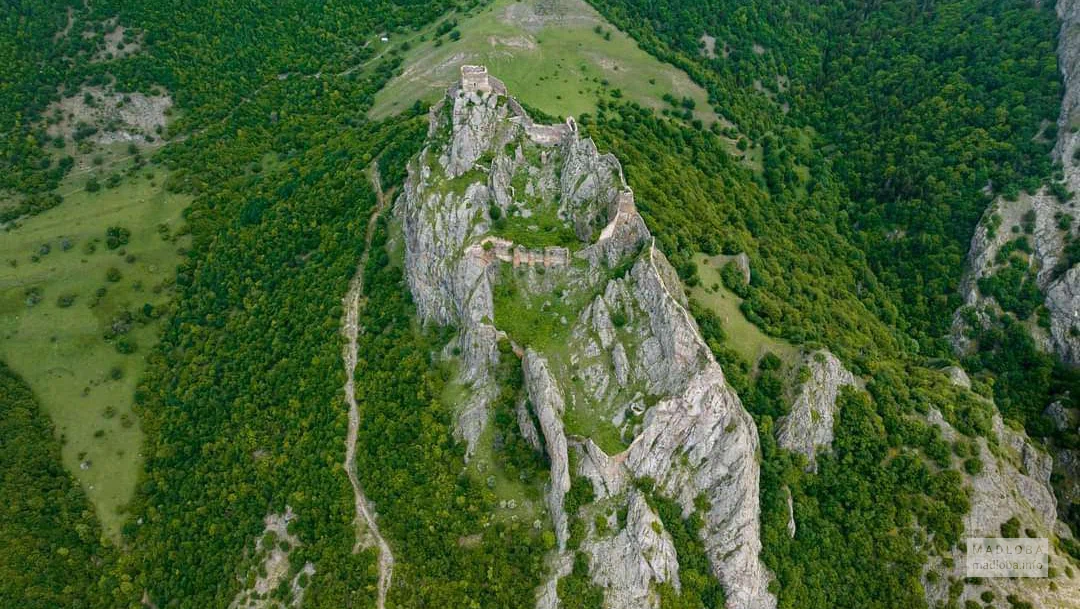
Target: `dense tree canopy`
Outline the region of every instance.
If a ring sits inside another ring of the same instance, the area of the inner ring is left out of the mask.
[[[877,3],[858,1],[817,4],[798,1],[751,3],[720,0],[690,3],[634,0],[594,0],[599,9],[639,38],[648,50],[683,67],[708,88],[719,111],[766,151],[764,174],[772,195],[786,202],[825,190],[834,207],[817,207],[860,251],[902,315],[887,321],[911,332],[926,353],[943,353],[948,346],[935,340],[947,331],[949,315],[958,305],[956,287],[974,225],[989,201],[981,190],[989,184],[997,193],[1036,188],[1050,173],[1049,148],[1054,138],[1061,88],[1056,58],[1057,25],[1052,6],[1016,1],[955,0],[930,4],[908,1]],[[716,57],[703,52],[701,35],[716,37]],[[812,147],[796,145],[809,136]]]
[[[101,529],[81,487],[60,462],[60,443],[46,414],[42,412],[29,387],[4,363],[0,361],[0,494],[4,499],[0,511],[0,533],[4,540],[0,553],[0,605],[33,609],[50,609],[56,607],[87,608],[104,607],[107,600],[99,583],[99,576],[111,570],[115,552],[109,542],[103,539]]]

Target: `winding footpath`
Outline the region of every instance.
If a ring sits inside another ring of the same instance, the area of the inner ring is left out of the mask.
[[[378,561],[378,584],[377,609],[385,609],[385,598],[391,584],[394,562],[394,558],[389,546],[380,533],[375,520],[375,515],[362,489],[356,471],[355,460],[359,421],[359,414],[355,394],[354,372],[357,362],[357,340],[359,332],[359,312],[363,298],[363,274],[368,260],[377,219],[385,208],[387,197],[382,190],[377,164],[373,164],[370,175],[377,197],[377,204],[368,222],[364,248],[356,273],[350,283],[349,289],[343,301],[345,309],[342,332],[346,340],[343,350],[343,358],[346,374],[346,382],[344,386],[345,398],[349,408],[344,467],[354,491],[356,539],[352,552],[356,553],[362,548],[377,546],[379,554]]]

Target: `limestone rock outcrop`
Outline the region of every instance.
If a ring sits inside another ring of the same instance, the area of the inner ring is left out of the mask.
[[[1080,364],[1080,265],[1071,268],[1059,279],[1047,286],[1045,304],[1050,314],[1052,344],[1063,360],[1073,364]]]
[[[1053,458],[1053,475],[1056,480],[1055,488],[1058,501],[1058,515],[1061,520],[1074,522],[1080,512],[1080,448],[1070,448],[1067,442],[1052,441],[1049,448]],[[1053,424],[1057,432],[1066,435],[1073,433],[1080,435],[1080,410],[1068,407],[1063,399],[1049,404],[1043,413]]]
[[[1059,0],[1055,7],[1062,24],[1058,41],[1058,62],[1066,85],[1057,124],[1053,159],[1062,164],[1064,188],[1073,195],[1073,201],[1061,201],[1046,187],[1033,194],[1021,193],[1014,202],[999,196],[985,213],[972,238],[965,274],[960,285],[965,304],[954,314],[952,340],[956,352],[967,353],[974,347],[970,336],[972,326],[986,326],[1002,309],[992,296],[980,292],[980,280],[994,276],[999,269],[1019,259],[1042,296],[1048,323],[1038,323],[1034,315],[1025,324],[1042,349],[1056,354],[1065,363],[1080,365],[1080,266],[1074,254],[1080,231],[1074,199],[1080,192],[1080,133],[1074,128],[1080,119],[1080,0]],[[1016,472],[1002,471],[997,481],[992,475],[997,469],[985,466],[983,475],[975,480],[976,499],[973,503],[971,529],[979,532],[981,524],[993,529],[989,521],[1002,515],[982,506],[991,504],[995,496],[1005,505],[1014,500],[999,498],[1023,496],[1026,512],[1047,531],[1059,530],[1062,535],[1070,535],[1067,525],[1050,517],[1067,518],[1074,502],[1080,500],[1080,467],[1076,452],[1050,443],[1052,459],[1033,448],[1023,435],[998,425],[1002,439],[1019,458]],[[1066,422],[1063,409],[1055,410],[1052,404],[1046,414],[1059,425]],[[1054,473],[1057,499],[1047,483],[1051,469]]]
[[[614,155],[600,153],[591,140],[580,136],[572,119],[561,125],[536,125],[495,78],[471,70],[431,111],[428,143],[414,162],[395,211],[404,235],[406,276],[422,323],[456,327],[458,334],[452,356],[457,365],[456,430],[470,458],[482,453],[491,409],[500,388],[495,378],[501,358],[519,356],[524,389],[514,417],[526,442],[547,454],[551,477],[545,488],[547,510],[557,543],[549,559],[549,578],[537,591],[538,608],[559,607],[557,579],[568,575],[575,551],[587,555],[591,580],[605,589],[605,608],[659,607],[658,585],[680,587],[678,557],[667,527],[638,486],[648,480],[654,492],[677,502],[684,518],[698,513],[707,557],[732,609],[773,609],[777,600],[767,591],[771,576],[760,561],[757,430],[689,315],[680,281],[648,232]],[[566,497],[578,477],[592,484],[595,500],[569,511]],[[571,523],[583,523],[584,539],[571,539]],[[500,352],[501,340],[514,347]]]
[[[1080,505],[1080,450],[1057,447],[1054,451],[1054,472],[1062,480],[1056,485],[1059,513],[1059,518],[1064,519],[1071,516],[1075,519],[1077,510]]]
[[[1063,261],[1067,239],[1080,239],[1080,223],[1073,221],[1063,230],[1064,219],[1072,216],[1074,210],[1048,192],[1042,190],[1034,195],[1021,194],[1016,201],[998,200],[987,210],[972,239],[967,261],[967,269],[960,286],[965,305],[955,313],[953,324],[953,346],[962,354],[972,347],[968,334],[969,316],[974,316],[976,325],[989,323],[988,311],[1000,312],[1000,306],[991,296],[981,293],[978,281],[994,276],[1009,261],[1003,250],[1017,240],[1025,240],[1030,251],[1027,262],[1034,281],[1043,295],[1050,322],[1048,331],[1031,324],[1034,337],[1049,351],[1055,351],[1066,363],[1080,363],[1080,264],[1065,270]]]
[[[1015,430],[1004,425],[1000,416],[994,415],[993,432],[998,441],[998,449],[993,449],[985,438],[977,438],[978,457],[982,463],[981,472],[967,476],[971,507],[964,519],[964,537],[998,537],[1002,535],[1001,525],[1014,517],[1019,523],[1022,536],[1029,530],[1039,536],[1069,536],[1068,530],[1057,518],[1055,496],[1050,484],[1052,460],[1049,455],[1034,446],[1024,432]],[[966,600],[977,600],[982,591],[989,589],[1002,599],[1013,593],[1041,607],[1062,607],[1075,606],[1075,599],[1080,598],[1080,581],[1070,577],[1060,577],[1052,580],[1010,579],[987,578],[965,586],[961,604]],[[954,548],[949,556],[952,560],[952,566],[933,556],[928,569],[945,576],[923,581],[930,604],[944,602],[948,598],[949,578],[963,579],[965,572],[965,557],[961,548]],[[939,429],[946,441],[953,442],[961,436],[936,409],[931,409],[926,421]],[[1051,545],[1051,564],[1065,561]]]
[[[777,422],[777,439],[780,446],[806,456],[811,469],[816,470],[816,456],[819,449],[832,447],[833,427],[837,396],[843,386],[857,386],[857,380],[832,353],[822,350],[808,356],[804,363],[809,373],[808,378],[801,386],[789,413]]]
[[[954,365],[943,369],[952,384],[965,389],[971,389],[972,386],[970,377],[966,373],[963,368]]]
[[[639,607],[651,605],[652,587],[656,583],[670,583],[678,590],[680,586],[678,575],[678,560],[673,541],[640,492],[633,490],[629,492],[626,525],[619,530],[615,511],[608,512],[607,527],[618,530],[614,536],[593,534],[584,544],[584,550],[592,557],[591,568],[595,582],[609,591],[605,600],[609,607]]]
[[[565,414],[565,406],[555,380],[551,375],[546,360],[531,349],[525,352],[523,363],[525,382],[529,397],[539,421],[551,463],[551,483],[548,493],[549,507],[560,551],[565,549],[568,536],[567,516],[563,507],[565,494],[570,490],[570,475],[568,466],[567,441],[561,417]]]

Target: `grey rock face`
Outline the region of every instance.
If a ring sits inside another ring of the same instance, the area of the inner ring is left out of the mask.
[[[969,478],[973,494],[971,499],[972,507],[965,519],[965,531],[972,536],[991,536],[998,535],[1000,524],[1017,514],[1031,515],[1031,521],[1045,531],[1054,530],[1056,518],[1056,504],[1049,480],[1051,464],[1050,456],[1033,447],[1025,434],[1005,426],[999,416],[995,415],[993,429],[1006,453],[1000,458],[995,456],[984,439],[978,438],[983,469],[981,473]],[[927,422],[941,429],[943,438],[953,443],[960,436],[935,408],[927,416]]]
[[[831,448],[836,400],[842,386],[856,386],[856,379],[835,356],[827,351],[819,351],[806,358],[805,363],[809,371],[809,377],[801,387],[789,414],[779,420],[777,428],[777,438],[780,446],[806,456],[812,469],[816,470],[816,453],[822,447]]]
[[[984,438],[978,438],[979,456],[983,465],[981,473],[966,479],[971,491],[971,508],[964,520],[964,537],[996,537],[1001,535],[1001,524],[1015,517],[1021,523],[1021,532],[1031,527],[1042,537],[1061,533],[1056,513],[1056,501],[1049,482],[1051,458],[1033,446],[1025,433],[1006,427],[999,416],[995,416],[993,428],[1002,449],[1000,456],[995,456]],[[1072,578],[1057,578],[1053,588],[1044,580],[1012,579],[985,579],[980,586],[967,585],[961,603],[967,598],[976,600],[981,589],[991,589],[1000,599],[1014,593],[1042,607],[1072,606],[1071,602],[1080,596],[1080,582]],[[945,576],[964,578],[965,558],[960,548],[954,548],[950,555],[955,564],[950,568],[935,558],[930,567]],[[948,596],[949,577],[941,577],[937,582],[923,581],[931,604],[944,601]],[[960,436],[944,419],[939,411],[931,408],[926,422],[939,427],[945,440],[954,441]],[[1052,564],[1065,559],[1056,555],[1051,557]]]
[[[540,434],[531,417],[525,400],[520,400],[515,408],[515,413],[517,417],[518,426],[521,431],[523,439],[535,450],[539,452],[543,450],[543,445],[540,438]]]
[[[944,370],[952,384],[969,390],[971,387],[971,380],[965,371],[961,368],[957,366],[950,366]]]
[[[1071,124],[1070,120],[1080,112],[1080,56],[1080,45],[1077,40],[1076,26],[1080,24],[1080,4],[1075,0],[1059,0],[1056,4],[1056,12],[1062,24],[1059,37],[1058,60],[1065,86],[1061,109],[1058,120],[1059,136],[1053,153],[1055,158],[1065,163],[1071,156],[1076,144],[1080,142],[1080,134],[1072,133],[1070,129]]]
[[[709,502],[704,533],[707,552],[727,593],[729,603],[734,607],[772,608],[776,601],[767,590],[769,576],[757,557],[760,552],[758,495],[746,492],[747,487],[757,488],[758,466],[755,456],[758,447],[754,424],[731,389],[722,383],[723,374],[716,362],[710,362],[693,376],[681,394],[659,403],[647,412],[644,428],[626,453],[625,465],[635,477],[651,477],[668,494],[679,501],[686,516],[692,512],[695,497],[703,493]]]
[[[484,95],[473,92],[462,92],[452,100],[453,140],[447,151],[445,167],[447,176],[452,179],[460,176],[471,169],[482,153],[491,147],[499,122],[506,116],[507,107],[498,105],[498,95]]]
[[[1066,511],[1076,504],[1080,504],[1080,450],[1074,450],[1059,448],[1054,451],[1054,468],[1056,473],[1061,476],[1062,481],[1057,487],[1059,498],[1059,515],[1064,516]]]
[[[1080,363],[1080,316],[1080,266],[1075,266],[1065,272],[1064,276],[1047,287],[1045,304],[1050,313],[1051,325],[1050,329],[1053,345],[1064,361],[1075,364]]]
[[[794,517],[794,507],[793,498],[789,488],[785,487],[786,498],[788,513],[788,519],[787,530],[790,538],[794,538],[797,531],[796,523]]]
[[[1061,519],[1066,519],[1075,505],[1080,505],[1080,450],[1067,448],[1062,446],[1054,446],[1051,450],[1053,457],[1053,473],[1058,477],[1056,487],[1058,502],[1058,514]],[[1080,428],[1077,427],[1080,416],[1076,409],[1068,408],[1060,401],[1055,401],[1045,409],[1044,415],[1051,419],[1058,431],[1067,432],[1071,431],[1080,433]]]
[[[1001,419],[998,415],[994,420],[994,430],[1004,446],[1009,448],[1013,457],[1013,466],[1017,461],[1020,465],[1014,473],[1005,465],[1004,476],[1011,479],[1004,482],[1014,483],[1020,497],[1027,502],[1032,511],[1046,530],[1053,530],[1057,516],[1056,511],[1056,501],[1050,482],[1052,463],[1051,457],[1034,446],[1024,432],[1014,430],[1004,425]]]
[[[1055,428],[1059,431],[1065,431],[1075,426],[1075,415],[1073,411],[1065,407],[1062,402],[1059,400],[1048,405],[1043,414],[1053,421]]]
[[[551,483],[548,495],[549,505],[560,551],[564,550],[568,536],[567,516],[563,508],[565,495],[570,490],[570,478],[567,451],[567,441],[561,418],[565,411],[565,406],[561,395],[543,357],[530,349],[526,351],[522,362],[526,388],[540,423],[551,465]]]
[[[1030,264],[1050,315],[1050,332],[1037,329],[1035,337],[1047,350],[1054,350],[1065,362],[1080,363],[1080,336],[1074,328],[1080,328],[1080,268],[1060,269],[1067,235],[1078,235],[1078,225],[1075,221],[1067,230],[1060,229],[1059,220],[1065,214],[1072,214],[1071,208],[1043,190],[1033,195],[1021,194],[1016,201],[997,200],[986,212],[972,239],[967,262],[967,270],[960,287],[966,305],[954,315],[952,342],[959,353],[967,352],[972,346],[966,335],[965,311],[972,311],[980,325],[988,323],[987,309],[1000,313],[1000,308],[993,298],[982,294],[977,287],[980,279],[993,276],[1002,266],[997,255],[1005,245],[1018,238],[1026,238],[1031,246]]]
[[[652,477],[658,492],[680,503],[684,518],[704,507],[702,536],[709,559],[733,609],[774,609],[777,600],[766,590],[771,577],[759,560],[757,432],[687,311],[682,288],[675,271],[655,247],[614,156],[599,153],[591,140],[579,137],[574,124],[537,126],[492,78],[491,92],[457,86],[431,112],[428,144],[410,167],[408,181],[395,210],[404,230],[406,274],[422,322],[458,327],[460,399],[456,430],[472,456],[490,417],[489,408],[498,391],[494,376],[500,356],[499,340],[511,340],[520,361],[528,400],[519,402],[516,417],[526,442],[547,452],[551,466],[546,505],[558,543],[549,560],[549,579],[537,592],[537,607],[558,607],[557,581],[570,571],[569,521],[581,517],[588,526],[579,550],[588,556],[592,581],[606,588],[606,608],[658,607],[655,586],[667,583],[679,589],[678,560],[665,526],[632,481]],[[517,290],[521,315],[553,310],[550,332],[559,336],[512,335],[513,325],[495,305],[495,288]],[[511,217],[523,239],[553,217],[575,235],[579,243],[566,247],[525,247],[507,238],[497,217]],[[586,477],[594,486],[596,501],[569,515],[564,506],[572,475]],[[607,517],[610,526],[597,529],[595,517]],[[613,516],[620,507],[626,509],[625,525]],[[578,458],[571,473],[571,450]]]
[[[671,538],[640,492],[633,490],[629,494],[626,526],[613,535],[597,534],[594,527],[589,539],[583,545],[583,550],[591,556],[590,569],[594,582],[607,590],[605,604],[609,607],[654,607],[658,602],[652,587],[657,583],[671,583],[677,591],[680,587],[677,555]],[[613,510],[609,516],[608,527],[617,529],[616,516]]]

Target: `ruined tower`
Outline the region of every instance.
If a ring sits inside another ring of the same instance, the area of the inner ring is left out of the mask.
[[[490,93],[492,89],[487,69],[485,66],[473,65],[463,65],[461,68],[461,75],[462,91],[480,94],[485,94]]]

